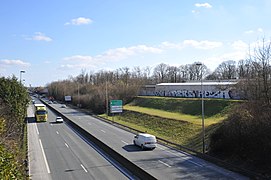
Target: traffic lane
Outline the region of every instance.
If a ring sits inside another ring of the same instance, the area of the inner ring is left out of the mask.
[[[82,173],[85,171],[84,170],[81,166],[80,162],[78,160],[69,149],[68,149],[63,140],[53,129],[49,123],[50,122],[45,122],[41,123],[38,123],[38,128],[40,136],[41,141],[43,145],[44,151],[45,152],[52,179],[88,179],[88,177],[86,173]],[[47,119],[50,120],[50,114]]]
[[[218,178],[225,178],[229,179],[231,178],[235,179],[246,178],[240,175],[224,169],[217,166],[213,164],[185,153],[181,153],[177,151],[173,152],[168,151],[167,147],[159,145],[157,149],[153,151],[150,151],[152,153],[147,153],[148,151],[144,151],[143,150],[144,154],[139,148],[127,143],[132,141],[134,135],[128,132],[115,127],[107,123],[105,123],[92,117],[88,117],[84,120],[80,120],[75,117],[76,111],[71,109],[63,112],[82,127],[86,129],[108,145],[119,152],[127,158],[149,172],[151,172],[154,174],[165,175],[165,173],[161,173],[160,169],[169,168],[170,174],[172,177],[174,173],[179,178],[178,168],[182,174],[193,174],[193,177],[201,177],[203,178],[207,176],[211,178],[215,177]],[[130,156],[130,152],[137,153]],[[187,173],[183,173],[183,169],[185,169]],[[122,152],[124,148],[127,152]],[[161,149],[157,151],[158,148],[161,147]],[[140,163],[141,158],[143,163]],[[148,161],[145,160],[148,159]]]
[[[53,112],[49,110],[48,117],[49,130],[45,129],[51,137],[46,137],[44,141],[48,140],[49,142],[44,143],[49,145],[45,148],[48,148],[47,152],[49,152],[51,157],[48,161],[53,161],[52,166],[53,171],[57,171],[51,176],[56,178],[53,179],[63,178],[67,173],[70,179],[126,179],[128,178],[106,160],[81,138],[64,123],[55,123],[56,116]],[[64,160],[66,164],[61,164]],[[61,161],[57,160],[60,156]],[[65,170],[65,174],[61,173]],[[55,151],[56,147],[58,149]],[[65,169],[62,168],[65,167]]]
[[[32,105],[30,105],[27,109],[27,116],[28,122],[27,126],[28,140],[28,152],[29,172],[29,177],[31,177],[31,179],[38,180],[51,180],[51,177],[49,171],[48,173],[48,168],[46,163],[46,159],[44,159],[44,157],[42,149],[40,145],[39,137],[37,129],[37,126],[35,122],[34,113]]]

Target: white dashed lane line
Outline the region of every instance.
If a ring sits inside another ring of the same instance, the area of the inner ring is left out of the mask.
[[[85,172],[88,172],[86,168],[81,164],[81,166]]]
[[[121,141],[121,142],[127,145],[128,145],[128,143],[122,140]]]
[[[164,162],[160,160],[158,160],[158,161],[168,167],[172,167],[171,166]]]
[[[100,130],[104,133],[107,133],[103,130]]]

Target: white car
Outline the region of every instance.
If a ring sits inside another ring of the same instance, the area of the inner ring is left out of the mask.
[[[157,146],[157,141],[155,136],[145,133],[139,133],[138,135],[134,136],[134,140],[133,141],[134,145],[140,146],[142,150],[147,149],[155,149]]]
[[[58,123],[63,123],[63,121],[64,121],[62,117],[56,117],[56,118],[55,122]]]

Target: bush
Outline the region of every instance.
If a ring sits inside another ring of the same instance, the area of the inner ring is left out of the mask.
[[[271,150],[271,108],[270,106],[265,106],[257,104],[252,104],[246,103],[234,109],[234,110],[231,114],[226,121],[224,121],[214,134],[211,136],[210,149],[209,153],[213,155],[228,160],[230,159],[235,160],[240,160],[244,162],[248,165],[259,170],[269,168],[271,167],[271,158],[270,154]]]

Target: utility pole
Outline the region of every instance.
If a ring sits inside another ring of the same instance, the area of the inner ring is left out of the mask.
[[[202,110],[201,108],[202,114],[202,151],[205,155],[205,131],[204,116],[204,95],[205,93],[203,91],[203,65],[202,63],[198,63],[195,65],[200,66],[201,66],[201,106]]]
[[[106,115],[108,119],[108,94],[107,81],[106,82]]]

